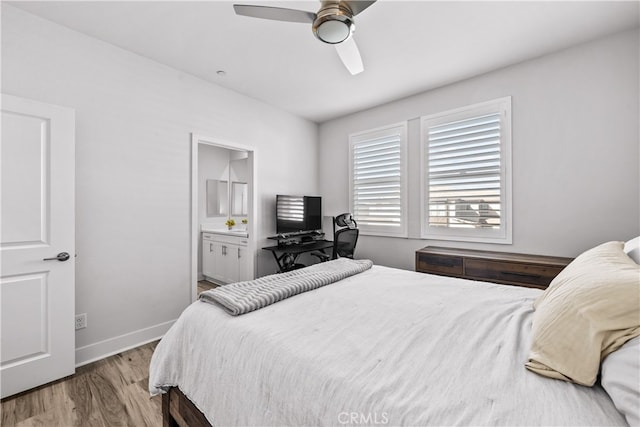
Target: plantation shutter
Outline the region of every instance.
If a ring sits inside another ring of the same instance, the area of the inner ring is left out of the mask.
[[[395,235],[402,236],[406,234],[405,205],[406,205],[404,184],[406,180],[404,166],[405,162],[404,155],[406,143],[406,123],[388,128],[369,132],[352,137],[352,150],[351,154],[352,168],[352,212],[359,228],[366,233],[384,235]]]
[[[426,151],[424,173],[426,183],[425,214],[426,232],[423,237],[451,236],[460,238],[454,240],[471,240],[484,237],[507,240],[506,225],[506,186],[507,182],[506,163],[511,157],[505,155],[510,150],[510,99],[503,99],[448,114],[444,113],[434,118],[423,119],[423,131]]]
[[[500,114],[496,113],[431,127],[428,132],[429,226],[466,227],[471,226],[500,228],[501,178],[500,137]]]

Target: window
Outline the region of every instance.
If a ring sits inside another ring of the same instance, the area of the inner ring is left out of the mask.
[[[362,234],[403,237],[407,237],[406,202],[406,162],[407,128],[406,121],[398,124],[350,135],[350,208],[357,222]]]
[[[511,244],[511,177],[511,98],[507,97],[496,100],[421,118],[421,129],[423,141],[422,152],[423,201],[422,206],[422,237],[432,239],[475,241]]]

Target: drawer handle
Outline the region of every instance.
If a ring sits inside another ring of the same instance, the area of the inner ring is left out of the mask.
[[[541,278],[541,275],[533,274],[529,273],[511,272],[503,271],[502,274],[507,275],[515,276],[518,277],[531,278],[538,279],[536,278]]]

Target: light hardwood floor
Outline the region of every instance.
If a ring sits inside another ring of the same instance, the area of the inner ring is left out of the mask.
[[[153,342],[142,346],[78,368],[75,375],[5,399],[1,403],[1,423],[2,427],[15,426],[45,426],[49,427],[94,426],[162,426],[161,396],[151,398],[148,391],[148,370],[150,359],[157,342]]]
[[[44,426],[48,427],[123,426],[141,427],[150,426],[162,426],[161,396],[151,398],[148,391],[148,372],[151,356],[157,344],[156,341],[78,368],[75,375],[2,400],[0,407],[0,423],[1,427],[20,426]],[[198,283],[198,292],[214,288],[216,285],[204,281]]]
[[[218,285],[204,280],[198,282],[198,293],[218,287]]]

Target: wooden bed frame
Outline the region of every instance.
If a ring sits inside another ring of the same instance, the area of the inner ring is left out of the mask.
[[[168,392],[162,395],[162,405],[163,427],[212,427],[202,412],[182,393],[178,387],[172,387]]]

